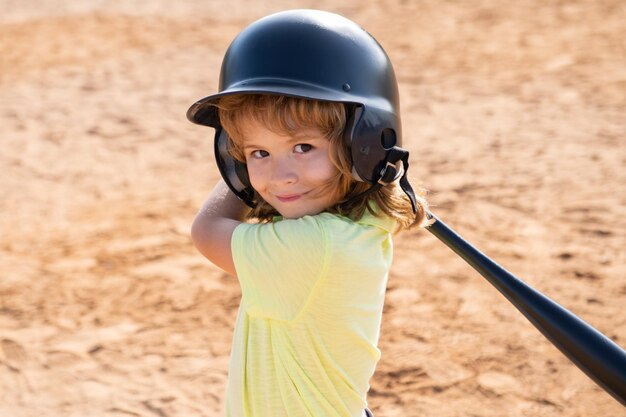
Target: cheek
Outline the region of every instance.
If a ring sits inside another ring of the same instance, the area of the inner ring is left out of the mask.
[[[250,180],[252,187],[258,191],[259,189],[263,188],[263,184],[267,181],[265,179],[266,177],[265,172],[262,166],[259,165],[257,161],[248,161],[247,166],[248,176]]]
[[[313,168],[312,172],[319,181],[323,181],[335,176],[338,170],[335,166],[330,159],[328,155],[320,155],[320,157],[313,161]]]

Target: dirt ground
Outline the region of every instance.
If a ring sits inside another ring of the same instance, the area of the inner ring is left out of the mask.
[[[185,111],[193,101],[216,90],[221,57],[232,38],[248,23],[264,15],[296,6],[293,1],[244,2],[147,0],[139,2],[0,0],[0,401],[1,417],[114,416],[222,416],[231,334],[240,294],[237,282],[208,263],[192,248],[188,232],[194,214],[219,175],[213,162],[211,132],[185,121]],[[433,211],[461,234],[521,278],[580,316],[619,344],[626,347],[626,171],[626,3],[620,0],[430,1],[393,0],[328,2],[300,1],[296,5],[339,12],[367,28],[388,51],[400,82],[405,145],[411,152],[411,175],[428,189]],[[536,416],[626,416],[625,408],[593,383],[542,336],[505,298],[425,229],[397,235],[380,342],[383,357],[372,380],[369,402],[377,417]]]

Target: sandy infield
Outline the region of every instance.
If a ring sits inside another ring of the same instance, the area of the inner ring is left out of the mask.
[[[114,416],[222,416],[231,334],[240,294],[237,282],[205,261],[190,244],[189,227],[195,212],[219,175],[213,162],[211,132],[185,121],[185,111],[193,101],[216,90],[220,62],[227,45],[244,25],[264,15],[295,6],[294,2],[184,1],[149,0],[136,2],[0,0],[0,409],[1,417]],[[484,1],[301,1],[297,5],[340,12],[368,29],[387,50],[395,66],[401,90],[405,145],[411,152],[411,176],[428,188],[433,211],[489,256],[626,347],[626,171],[626,3],[620,0],[526,1],[504,3]],[[371,383],[370,404],[377,417],[532,416],[626,416],[625,409],[568,361],[489,284],[428,232],[421,230],[397,235],[380,342],[383,357]]]

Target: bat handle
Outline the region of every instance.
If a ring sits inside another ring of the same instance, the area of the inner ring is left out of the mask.
[[[494,286],[552,343],[576,365],[601,387],[626,407],[626,352],[609,338],[554,301],[520,280],[470,244],[433,214],[428,212],[432,222],[427,228],[430,232],[455,252]]]

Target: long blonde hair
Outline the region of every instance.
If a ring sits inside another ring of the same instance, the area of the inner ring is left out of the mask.
[[[229,135],[228,151],[233,157],[242,163],[246,163],[243,147],[244,138],[242,128],[244,120],[253,120],[280,134],[294,134],[303,129],[316,129],[332,143],[330,157],[338,172],[328,183],[328,191],[336,193],[336,203],[324,211],[346,216],[356,221],[362,218],[366,210],[375,215],[380,216],[380,211],[396,220],[400,229],[424,225],[426,221],[427,204],[423,189],[416,190],[416,205],[417,213],[413,213],[410,202],[396,181],[372,193],[354,198],[370,188],[369,184],[357,181],[353,178],[350,148],[344,139],[344,133],[346,122],[346,106],[341,103],[322,101],[275,95],[253,94],[238,94],[221,97],[215,105],[218,109],[220,123]],[[267,222],[279,213],[255,191],[256,207],[250,212],[249,217]]]

